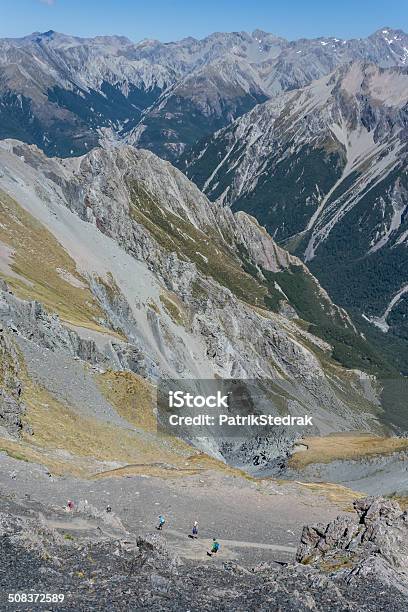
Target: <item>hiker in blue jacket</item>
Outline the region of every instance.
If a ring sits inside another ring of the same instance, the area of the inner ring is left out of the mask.
[[[157,527],[155,527],[159,530],[163,530],[162,529],[165,523],[165,519],[163,515],[160,515],[159,518],[159,523]]]

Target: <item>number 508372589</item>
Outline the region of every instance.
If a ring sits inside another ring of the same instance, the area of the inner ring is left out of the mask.
[[[8,593],[8,602],[13,603],[62,603],[65,598],[65,594],[39,593]]]

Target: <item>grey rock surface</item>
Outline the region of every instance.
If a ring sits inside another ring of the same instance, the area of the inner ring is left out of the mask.
[[[19,435],[23,429],[23,423],[22,418],[26,409],[21,399],[22,383],[20,379],[20,361],[17,347],[14,343],[10,333],[4,329],[0,321],[0,428],[4,429],[7,433],[15,437]]]
[[[355,501],[354,506],[359,518],[357,523],[349,517],[341,517],[326,525],[313,525],[304,528],[296,556],[297,561],[306,564],[312,564],[318,567],[330,569],[342,580],[352,584],[360,578],[369,579],[374,578],[378,582],[383,583],[385,588],[393,588],[408,597],[408,513],[401,511],[398,503],[382,498],[369,497]]]
[[[404,497],[408,492],[408,457],[406,452],[398,452],[387,455],[362,458],[355,460],[335,460],[329,463],[318,463],[306,466],[300,470],[284,469],[285,478],[315,482],[328,482],[337,483],[357,491],[362,491],[369,495],[392,495],[397,492]]]
[[[269,290],[264,276],[295,267],[313,288],[319,308],[329,313],[351,334],[357,333],[346,313],[335,305],[300,260],[281,249],[253,217],[210,202],[181,172],[152,153],[127,146],[96,149],[79,159],[48,159],[38,148],[13,141],[3,141],[0,150],[3,173],[0,184],[4,191],[55,237],[75,263],[82,284],[87,287],[104,315],[90,325],[90,331],[76,327],[47,311],[38,301],[24,301],[3,290],[0,296],[0,319],[14,329],[24,353],[30,374],[59,398],[115,421],[112,410],[103,402],[87,369],[131,370],[156,384],[158,378],[205,379],[229,378],[266,379],[268,401],[264,406],[269,414],[311,414],[315,420],[309,433],[355,430],[386,431],[386,427],[378,422],[378,401],[372,379],[359,370],[327,369],[321,351],[330,354],[331,345],[298,326],[290,306],[279,313],[267,308],[262,296]],[[290,430],[269,432],[260,445],[266,466],[285,460],[298,433]],[[222,455],[238,465],[250,464],[259,445],[257,440],[243,449],[239,442]],[[221,455],[217,439],[214,444],[205,444],[203,450]],[[94,323],[103,326],[99,333],[93,332]],[[252,269],[246,271],[245,262],[251,260]],[[83,382],[75,388],[75,379]]]

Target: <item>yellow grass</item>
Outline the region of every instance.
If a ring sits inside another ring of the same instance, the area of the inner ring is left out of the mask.
[[[93,478],[118,477],[146,474],[151,476],[168,477],[184,477],[194,475],[211,470],[221,471],[230,475],[240,477],[246,476],[246,474],[237,469],[229,466],[220,461],[202,453],[196,453],[180,461],[176,464],[151,463],[131,464],[96,474]]]
[[[367,493],[358,492],[338,484],[328,483],[312,483],[298,482],[297,484],[303,488],[318,495],[320,495],[324,497],[334,504],[339,505],[347,512],[354,512],[352,504],[354,500],[361,498],[366,497]]]
[[[107,331],[98,322],[98,318],[105,316],[91,292],[86,279],[79,274],[74,261],[51,233],[15,201],[0,190],[0,240],[15,252],[10,267],[17,276],[2,275],[19,298],[30,300],[39,300],[49,312],[56,312],[63,320],[79,326],[100,331]],[[73,278],[78,286],[68,282],[58,270],[66,272],[66,278]]]
[[[99,462],[118,462],[123,464],[136,463],[154,463],[158,462],[172,463],[180,461],[187,455],[187,449],[182,452],[176,445],[165,447],[158,438],[140,431],[119,427],[115,425],[102,422],[94,418],[82,416],[68,406],[58,401],[46,390],[27,379],[24,385],[23,400],[27,407],[27,412],[25,419],[32,427],[34,435],[24,434],[24,442],[29,443],[33,450],[47,449],[47,451],[64,450],[77,457],[95,460]]]
[[[183,325],[186,323],[187,317],[185,310],[181,301],[173,292],[167,291],[167,294],[162,293],[160,296],[160,300],[164,307],[167,312],[174,322],[179,325]]]
[[[404,511],[408,510],[408,497],[401,496],[397,495],[392,495],[390,499],[397,502],[402,510]]]
[[[156,399],[156,390],[150,383],[141,377],[131,372],[119,372],[109,371],[95,377],[102,392],[107,399],[114,407],[119,415],[135,426],[153,432],[157,430],[157,422],[153,411]]]
[[[23,440],[16,441],[0,438],[0,451],[6,452],[9,456],[19,460],[46,466],[49,471],[52,475],[62,475],[69,474],[76,477],[87,478],[99,468],[97,462],[83,458],[74,457],[70,458],[62,458],[58,453],[42,448],[34,446]]]
[[[393,437],[381,437],[370,434],[338,434],[321,437],[315,437],[305,438],[301,441],[308,447],[305,451],[297,452],[289,459],[289,466],[295,469],[301,469],[310,464],[323,463],[329,463],[335,460],[349,460],[378,455],[386,455],[396,452],[408,450],[408,439]]]

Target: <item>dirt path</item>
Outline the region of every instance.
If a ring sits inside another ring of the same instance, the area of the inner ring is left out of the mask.
[[[171,548],[181,557],[194,560],[207,560],[207,552],[211,545],[211,539],[207,537],[194,539],[190,537],[185,533],[173,528],[165,527],[162,534],[169,542]],[[68,514],[66,519],[46,517],[40,512],[40,520],[50,528],[71,532],[83,531],[90,535],[98,528],[100,534],[104,532],[108,535],[112,530],[105,525],[102,529],[99,521]],[[220,551],[217,555],[217,559],[235,559],[239,555],[232,549],[236,548],[269,550],[276,552],[283,552],[293,554],[297,551],[295,547],[249,541],[243,541],[227,539],[223,538],[219,540],[221,545]]]
[[[162,534],[169,539],[175,539],[171,545],[173,550],[175,550],[180,557],[196,560],[208,560],[207,553],[211,545],[211,539],[205,538],[191,539],[187,534],[171,528],[165,527]],[[220,538],[219,541],[221,546],[216,558],[224,560],[229,559],[236,559],[238,554],[231,549],[237,548],[270,550],[276,552],[283,552],[293,554],[297,551],[295,547],[248,541],[240,541]]]

